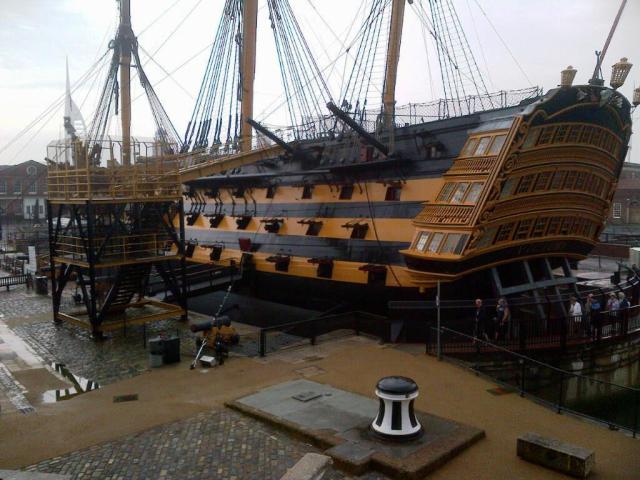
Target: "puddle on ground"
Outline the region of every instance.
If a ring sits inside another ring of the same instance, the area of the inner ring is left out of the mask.
[[[72,383],[73,387],[62,389],[49,390],[43,393],[43,403],[54,403],[67,400],[87,392],[101,388],[98,383],[73,374],[68,369],[64,364],[55,362],[50,365],[54,370]]]

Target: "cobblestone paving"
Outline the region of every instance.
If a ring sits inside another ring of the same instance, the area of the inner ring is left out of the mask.
[[[12,330],[18,335],[44,360],[50,364],[54,362],[65,364],[73,374],[98,382],[102,385],[132,377],[148,370],[148,350],[144,348],[142,327],[129,327],[126,335],[121,332],[116,332],[103,341],[97,342],[93,340],[89,331],[69,324],[56,325],[50,321],[13,326]],[[186,358],[192,358],[195,353],[195,344],[194,335],[180,322],[173,320],[167,320],[146,325],[148,339],[163,333],[171,335],[179,334],[181,341],[181,353]],[[246,356],[258,356],[258,335],[242,336],[240,344],[231,348],[233,353]],[[272,352],[292,343],[299,342],[300,338],[285,334],[269,336],[267,352]]]
[[[41,462],[27,468],[31,471],[71,475],[75,479],[102,479],[106,480],[125,479],[169,479],[192,480],[200,479],[241,480],[277,480],[307,452],[319,452],[312,446],[290,439],[284,434],[268,426],[229,410],[214,410],[183,420],[153,428],[142,433]],[[330,480],[352,478],[332,468],[323,478]],[[388,478],[376,473],[370,473],[358,478],[365,480],[383,480]]]
[[[52,301],[50,296],[36,294],[33,289],[27,289],[25,285],[10,287],[10,292],[0,288],[0,315],[5,319],[19,318],[34,315],[46,313],[52,311]],[[69,295],[63,298],[63,305],[71,304],[72,301]]]
[[[11,329],[18,335],[37,353],[48,363],[64,363],[72,373],[97,382],[102,385],[132,377],[148,370],[148,350],[144,348],[143,341],[142,327],[129,327],[126,337],[121,331],[102,341],[94,341],[89,331],[67,324],[56,325],[50,321],[15,326]],[[152,323],[147,326],[147,339],[163,333],[172,335],[178,332],[181,338],[181,347],[183,355],[191,355],[194,349],[192,335],[184,326],[173,320]]]

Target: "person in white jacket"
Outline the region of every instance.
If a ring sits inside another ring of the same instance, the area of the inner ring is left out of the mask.
[[[579,333],[582,321],[582,308],[576,297],[572,296],[570,299],[570,303],[568,315],[569,315],[569,323],[572,327],[574,333]]]

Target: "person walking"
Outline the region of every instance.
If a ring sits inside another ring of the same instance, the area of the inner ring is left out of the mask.
[[[629,309],[631,305],[629,301],[623,292],[618,292],[618,301],[619,319],[620,317],[619,326],[619,334],[624,335],[628,330],[628,323]]]
[[[610,315],[615,315],[615,312],[618,310],[619,306],[619,302],[614,292],[610,292],[609,294],[609,298],[607,302],[607,306],[606,308],[609,313],[610,311]]]
[[[481,338],[488,341],[489,339],[486,332],[486,326],[487,322],[486,315],[486,311],[483,305],[483,301],[479,298],[475,300],[474,331],[474,344],[477,338]]]
[[[507,336],[510,319],[510,315],[511,316],[509,307],[505,298],[503,297],[498,300],[498,303],[496,309],[496,326],[495,339],[501,341],[506,340]]]
[[[580,304],[575,296],[570,296],[569,317],[569,321],[570,325],[572,325],[571,329],[574,334],[580,330],[582,322],[582,308]]]
[[[592,335],[595,331],[595,326],[599,324],[599,314],[601,306],[597,298],[591,293],[589,293],[586,300],[585,305],[585,331],[587,335]]]

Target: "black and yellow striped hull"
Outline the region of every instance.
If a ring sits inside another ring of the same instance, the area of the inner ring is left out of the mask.
[[[254,267],[259,296],[281,300],[320,297],[334,299],[368,297],[371,303],[396,298],[417,298],[440,281],[462,284],[472,275],[498,265],[539,257],[585,258],[595,244],[607,217],[631,133],[630,104],[620,94],[604,87],[583,86],[555,89],[527,104],[395,129],[393,154],[385,156],[351,134],[295,146],[306,154],[275,154],[216,175],[206,176],[206,167],[198,171],[204,175],[187,183],[187,238],[195,245],[190,261],[227,265],[249,254]]]

